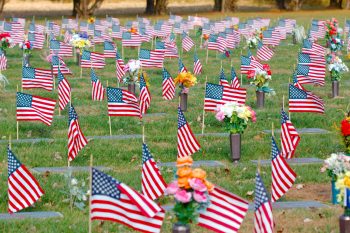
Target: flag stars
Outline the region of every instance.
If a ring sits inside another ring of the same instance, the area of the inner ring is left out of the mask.
[[[107,91],[108,102],[123,102],[122,98],[123,94],[122,93],[122,89],[118,88],[113,88],[109,87],[108,86]]]
[[[32,97],[31,95],[18,92],[17,93],[17,107],[31,107],[32,103]]]
[[[143,144],[142,151],[142,163],[144,163],[148,161],[149,160],[153,159],[151,154],[146,144]]]
[[[8,147],[8,176],[10,177],[11,174],[21,166],[21,164],[17,159],[11,150]]]
[[[256,184],[255,195],[254,206],[256,211],[262,204],[263,204],[269,201],[269,197],[268,199],[266,188],[265,188],[261,178],[258,172],[256,175]]]
[[[306,99],[307,97],[307,93],[304,91],[298,88],[293,86],[294,85],[290,85],[289,88],[289,98],[292,99]]]
[[[116,179],[93,168],[92,175],[92,195],[104,195],[109,196],[116,199],[120,199],[121,193],[119,189],[116,187],[121,183],[116,180]]]

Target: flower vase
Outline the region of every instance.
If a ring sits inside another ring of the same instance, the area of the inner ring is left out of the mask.
[[[81,63],[81,57],[80,50],[78,47],[76,50],[76,63],[79,67]]]
[[[233,161],[233,162],[237,163],[240,159],[241,155],[241,134],[238,133],[234,134],[231,133],[230,136],[230,147],[231,157]]]
[[[341,215],[339,218],[339,227],[340,231],[338,232],[343,233],[350,233],[350,216]]]
[[[190,233],[190,226],[187,224],[183,225],[185,224],[176,223],[174,225],[173,223],[172,233]]]
[[[333,205],[338,204],[339,204],[338,199],[337,201],[337,196],[340,192],[337,188],[336,190],[335,180],[333,180],[331,181],[332,195],[331,193],[332,197],[331,200]]]
[[[297,43],[296,36],[294,32],[292,35],[292,42],[295,46]]]
[[[334,80],[333,82],[332,80],[332,98],[334,98],[338,96],[339,96],[339,81]]]
[[[261,91],[257,90],[259,91],[256,91],[256,96],[257,100],[256,104],[257,102],[257,108],[262,108],[264,107],[265,93],[266,92]]]
[[[184,112],[188,111],[187,110],[187,106],[188,94],[186,93],[181,93],[180,96],[180,109]]]
[[[136,94],[135,84],[133,81],[132,83],[128,83],[128,91],[134,94],[135,96]]]
[[[30,58],[31,54],[29,54],[25,53],[23,56],[23,66],[26,67],[30,67]]]

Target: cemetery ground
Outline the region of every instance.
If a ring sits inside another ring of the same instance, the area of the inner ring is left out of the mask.
[[[264,109],[255,109],[255,87],[247,86],[247,104],[257,111],[257,123],[249,125],[242,138],[242,158],[237,166],[231,162],[228,136],[197,136],[202,150],[192,156],[194,160],[217,160],[225,165],[220,167],[206,168],[209,181],[253,202],[254,194],[256,165],[251,160],[270,159],[270,135],[262,132],[274,124],[275,128],[280,129],[280,111],[282,104],[282,97],[285,96],[285,107],[288,108],[288,83],[292,78],[292,72],[301,45],[291,45],[291,36],[275,49],[275,56],[268,62],[272,71],[271,87],[276,90],[276,96],[267,97]],[[10,82],[5,91],[0,91],[0,157],[0,213],[7,213],[7,141],[12,134],[12,150],[23,164],[29,168],[40,167],[60,167],[67,166],[67,147],[68,113],[66,108],[58,117],[58,104],[52,126],[48,127],[40,122],[19,122],[19,139],[50,138],[50,141],[26,142],[16,142],[16,88],[21,86],[21,50],[17,48],[7,50],[8,69],[3,72]],[[280,201],[296,201],[317,200],[329,205],[324,208],[274,209],[275,228],[277,232],[338,232],[338,218],[342,211],[340,207],[331,205],[330,200],[331,192],[330,178],[320,172],[321,163],[309,165],[291,165],[298,175],[295,185]],[[65,232],[84,233],[88,231],[88,201],[83,211],[75,207],[71,208],[65,200],[69,197],[67,180],[63,174],[47,173],[34,174],[45,192],[39,203],[21,212],[36,211],[56,211],[62,213],[62,218],[42,219],[0,220],[0,228],[2,232]],[[349,74],[345,74],[340,87],[340,98],[330,99],[331,85],[330,78],[326,77],[325,87],[305,87],[325,100],[325,115],[308,113],[291,113],[291,120],[296,128],[318,128],[329,130],[329,134],[302,134],[295,156],[301,158],[313,157],[324,159],[334,152],[339,152],[343,150],[340,137],[336,127],[348,109],[350,90]],[[137,190],[141,191],[141,175],[142,139],[137,137],[122,140],[108,139],[92,139],[71,164],[71,166],[89,166],[91,153],[94,166],[103,166],[111,168],[107,173]],[[162,73],[160,69],[146,70],[150,80],[151,106],[147,113],[167,113],[162,115],[144,117],[146,143],[157,162],[175,162],[177,153],[177,113],[178,97],[171,101],[163,100],[161,94]],[[74,74],[67,77],[72,87],[72,102],[78,114],[81,128],[85,136],[109,136],[109,128],[107,110],[107,101],[95,102],[91,100],[90,69],[83,69],[83,77],[79,79],[80,69],[70,57],[64,61]],[[230,77],[230,66],[232,58],[234,67],[239,76],[241,48],[235,49],[230,58],[220,59],[214,51],[209,51],[209,63],[205,64],[206,50],[199,49],[200,37],[195,37],[195,33],[191,31],[191,36],[196,41],[198,56],[203,65],[203,74],[198,76],[198,84],[189,90],[188,109],[185,115],[195,134],[201,134],[201,128],[205,81],[207,75],[208,82],[218,83],[221,61],[226,75]],[[343,28],[345,16],[349,16],[349,11],[307,11],[284,13],[270,12],[233,14],[243,20],[250,17],[270,17],[272,26],[279,17],[294,18],[307,29],[312,18],[321,19],[337,18]],[[141,121],[136,117],[112,117],[112,135],[142,135]],[[94,70],[104,85],[116,87],[115,59],[106,59],[106,69]],[[133,231],[117,223],[94,221],[93,232],[131,232]],[[224,133],[224,125],[216,120],[213,113],[205,113],[205,133]],[[49,69],[49,63],[45,61],[45,51],[33,51],[31,61],[31,66]],[[240,232],[253,232],[253,212],[249,211],[242,225]],[[177,59],[166,59],[164,66],[175,79],[178,67]],[[40,89],[23,91],[27,93],[57,99],[57,89],[51,92]],[[268,190],[271,186],[271,171],[269,166],[261,166],[262,177]],[[193,66],[193,48],[189,53],[180,54],[185,66],[191,71]],[[174,169],[169,167],[161,167],[161,171],[167,183],[173,179]],[[125,48],[124,61],[138,57],[137,49]],[[162,232],[169,232],[174,221],[168,213],[163,224]],[[77,179],[85,181],[88,187],[89,172],[72,173]],[[221,13],[206,13],[201,15],[215,19],[223,17]],[[207,230],[192,225],[193,232],[207,232]],[[162,204],[170,204],[170,200],[164,196],[158,201]],[[134,18],[121,17],[121,23]],[[103,52],[102,46],[98,44],[96,51]],[[344,53],[342,58],[350,65],[349,60]],[[117,41],[118,51],[121,52],[121,42]],[[142,48],[150,48],[150,43],[145,43]],[[243,84],[248,85],[248,80],[243,76]],[[36,18],[37,23],[43,23],[43,19]],[[275,132],[277,140],[281,136]],[[59,22],[61,18],[53,18]],[[179,35],[177,41],[180,46]]]

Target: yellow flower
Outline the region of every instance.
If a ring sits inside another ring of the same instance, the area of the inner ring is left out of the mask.
[[[183,177],[190,178],[191,178],[192,169],[189,167],[182,167],[177,170],[177,175],[181,178],[185,178]]]
[[[183,84],[184,87],[189,88],[193,86],[197,83],[197,80],[195,76],[194,76],[189,72],[180,72],[177,77],[174,79],[175,85],[180,83]]]
[[[186,166],[191,166],[193,163],[193,158],[192,160],[191,156],[187,156],[185,157],[181,157],[177,159],[177,165],[175,166],[179,167]]]
[[[350,53],[348,53],[347,56],[348,59],[350,59]]]
[[[200,168],[197,168],[193,170],[192,173],[192,178],[197,178],[203,180],[207,179],[206,178],[206,172]]]
[[[88,17],[88,23],[91,24],[95,22],[95,18],[94,17],[90,17],[89,19]]]

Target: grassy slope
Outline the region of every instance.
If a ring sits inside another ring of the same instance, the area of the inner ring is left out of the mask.
[[[270,139],[268,135],[261,134],[261,130],[271,128],[271,122],[278,128],[283,94],[287,100],[288,90],[286,84],[291,76],[293,66],[296,62],[296,56],[300,46],[289,45],[290,37],[276,49],[276,54],[269,63],[273,72],[272,88],[276,89],[277,95],[267,99],[265,109],[257,111],[258,120],[256,124],[250,124],[243,137],[242,146],[242,159],[239,166],[233,166],[229,157],[229,143],[227,138],[198,137],[203,150],[193,156],[195,160],[204,159],[220,160],[225,164],[225,168],[206,169],[210,180],[239,195],[246,197],[246,192],[254,189],[254,179],[256,167],[249,162],[252,159],[270,159]],[[60,191],[66,186],[62,175],[47,174],[36,176],[46,193],[40,202],[25,211],[58,211],[64,214],[64,218],[51,220],[26,220],[5,222],[0,220],[0,229],[6,232],[87,232],[88,209],[82,212],[76,209],[70,210],[68,204],[61,202],[68,197]],[[349,92],[347,79],[347,73],[341,85],[341,95],[346,98],[330,99],[330,84],[328,76],[326,87],[307,87],[323,98],[326,104],[326,114],[292,114],[292,121],[297,128],[318,127],[333,132],[326,135],[303,135],[295,156],[325,158],[332,152],[342,150],[333,124],[339,122],[343,115],[342,110],[347,108]],[[108,166],[114,169],[109,173],[121,181],[140,190],[141,139],[130,140],[121,141],[103,140],[92,140],[71,165],[76,166],[88,165],[90,153],[94,155],[94,165]],[[156,160],[166,162],[176,160],[176,151],[177,99],[166,103],[161,97],[161,85],[162,79],[160,70],[151,70],[147,72],[151,80],[152,103],[149,112],[166,112],[166,116],[152,117],[146,119],[146,141]],[[67,77],[73,89],[73,103],[79,115],[81,127],[86,135],[108,135],[107,102],[92,102],[90,96],[91,88],[88,70],[84,70],[83,78],[79,80],[79,69],[70,58],[66,63],[73,71],[75,75]],[[313,210],[291,211],[275,211],[277,229],[289,228],[283,232],[329,232],[337,228],[336,218],[340,213],[340,209],[332,208],[317,211]],[[15,105],[16,85],[20,86],[21,75],[20,66],[21,62],[19,49],[8,50],[9,69],[4,72],[10,83],[5,92],[0,91],[0,137],[14,136],[16,132]],[[27,167],[43,166],[66,166],[66,140],[52,143],[13,144],[13,151]],[[205,75],[209,82],[218,83],[220,60],[215,58],[215,53],[211,51],[208,65],[204,65],[206,50],[199,50],[198,55],[204,66],[204,75],[198,76],[199,84],[191,89],[189,97],[189,111],[185,113],[187,119],[195,133],[200,133],[200,120],[202,112]],[[62,112],[63,117],[55,117],[53,124],[50,128],[38,122],[20,122],[20,138],[67,138],[67,110]],[[321,12],[280,13],[242,13],[237,15],[243,20],[249,17],[259,16],[272,18],[272,24],[279,17],[291,17],[297,19],[298,24],[309,25],[311,18],[330,18],[336,16],[342,24],[346,15],[347,11],[319,11]],[[327,176],[319,174],[319,165],[294,167],[298,175],[297,183],[329,183]],[[140,124],[136,118],[121,118],[112,118],[112,134],[141,134]],[[6,144],[0,144],[1,163],[0,184],[1,195],[0,212],[7,212],[7,183]],[[114,59],[108,59],[106,69],[95,71],[105,85],[108,80],[110,86],[116,86]],[[96,222],[93,226],[96,232],[130,232],[126,227],[108,222],[101,225]],[[210,114],[206,114],[206,132],[223,132],[223,126]],[[41,52],[35,51],[31,60],[33,67],[50,68],[40,57]],[[28,90],[24,92],[57,99],[57,91],[50,93],[43,90]],[[173,76],[177,71],[177,60],[173,59],[165,61],[165,66]],[[191,71],[193,63],[193,50],[183,55],[183,62]],[[249,87],[247,104],[254,108],[255,103],[254,87]],[[244,222],[242,232],[251,232],[252,222],[251,212]],[[270,188],[270,169],[263,167],[262,172],[266,186]],[[323,218],[310,224],[305,224],[301,221],[308,216],[318,218],[318,212],[322,213]],[[235,69],[239,73],[239,58],[240,50],[235,50],[232,57]],[[126,49],[126,60],[137,57],[137,50]],[[173,173],[172,169],[162,169],[166,181],[171,181]],[[169,216],[164,225],[164,232],[169,232],[172,220]],[[230,60],[223,60],[223,66],[228,76],[230,68]],[[202,14],[212,18],[219,18],[223,15],[214,13]],[[55,154],[59,154],[63,159],[54,159]],[[195,229],[194,232],[207,232],[201,229]],[[80,174],[82,178],[87,178],[87,174]],[[315,198],[306,195],[305,200]],[[286,221],[288,215],[293,221]],[[96,51],[102,51],[99,46]]]

